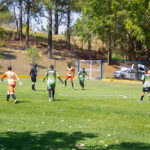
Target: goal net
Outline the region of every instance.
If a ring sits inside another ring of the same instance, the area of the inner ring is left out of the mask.
[[[81,69],[82,71],[82,68],[85,68],[85,70],[87,73],[89,77],[89,79],[101,80],[102,78],[102,61],[100,60],[78,60],[78,73]]]

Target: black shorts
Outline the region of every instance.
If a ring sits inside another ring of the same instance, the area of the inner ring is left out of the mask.
[[[31,81],[34,82],[36,82],[36,77],[31,77]]]
[[[150,87],[143,87],[143,92],[150,92]]]
[[[55,90],[55,85],[48,85],[47,88],[47,90]]]

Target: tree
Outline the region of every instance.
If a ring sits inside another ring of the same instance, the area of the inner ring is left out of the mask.
[[[47,12],[48,12],[48,16],[45,17],[47,17],[49,22],[48,27],[48,57],[49,59],[52,58],[52,8],[53,10],[52,0],[48,1],[50,0],[43,0],[43,4]]]
[[[74,12],[80,12],[80,6],[78,5],[79,3],[78,4],[79,0],[67,0],[67,48],[70,52],[71,48],[70,37],[71,36],[70,31],[71,33],[71,13]]]
[[[27,26],[26,31],[25,46],[25,48],[28,48],[29,46],[29,33],[30,21],[30,17],[33,16],[35,17],[33,18],[36,18],[38,14],[42,9],[41,10],[42,7],[40,1],[41,0],[25,0],[25,4],[26,14],[27,18],[26,16],[26,22]]]

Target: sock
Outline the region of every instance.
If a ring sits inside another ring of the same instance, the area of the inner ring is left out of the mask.
[[[5,101],[9,101],[10,95],[7,95],[7,100]]]
[[[12,97],[15,101],[16,99],[15,94],[11,94]]]
[[[65,79],[65,86],[67,86],[67,81]]]
[[[32,85],[32,90],[34,90],[34,85]]]
[[[49,90],[49,98],[51,98],[51,90]]]
[[[72,81],[72,88],[74,88],[74,85]]]
[[[55,90],[52,90],[52,96],[54,100]]]
[[[142,95],[140,100],[143,100],[144,96],[143,97]]]

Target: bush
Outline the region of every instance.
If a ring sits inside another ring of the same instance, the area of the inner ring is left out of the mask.
[[[0,47],[1,47],[5,46],[3,40],[0,40]]]
[[[39,52],[35,46],[26,50],[27,53],[26,54],[27,56],[30,60],[32,62],[34,58],[34,63],[35,65],[40,58],[40,56]]]

